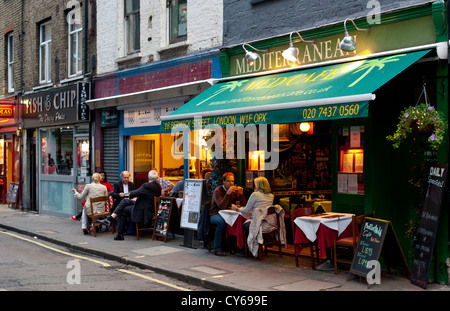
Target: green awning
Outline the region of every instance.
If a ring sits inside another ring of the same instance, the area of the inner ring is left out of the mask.
[[[169,115],[161,118],[161,132],[170,132],[173,126],[180,123],[188,125],[191,129],[203,127],[209,124],[216,124],[223,126],[230,124],[277,124],[324,120],[332,120],[346,118],[359,118],[368,116],[369,101],[375,99],[373,92],[407,68],[431,50],[424,50],[415,52],[349,62],[300,70],[222,82],[215,84]]]

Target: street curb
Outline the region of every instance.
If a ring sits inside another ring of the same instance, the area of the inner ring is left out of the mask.
[[[48,242],[62,246],[75,251],[81,252],[106,259],[118,262],[122,264],[130,265],[142,269],[147,269],[166,276],[178,279],[179,280],[193,285],[203,287],[215,291],[241,291],[243,290],[229,286],[220,284],[196,277],[190,276],[169,270],[156,267],[135,261],[119,256],[114,255],[109,253],[88,248],[61,241],[57,239],[47,237],[43,235],[20,229],[3,224],[0,223],[0,228],[18,233],[39,239]]]

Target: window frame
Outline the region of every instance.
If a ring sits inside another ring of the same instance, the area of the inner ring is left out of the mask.
[[[180,9],[180,0],[168,0],[167,1],[166,5],[167,9],[167,36],[169,44],[185,41],[187,40],[187,12],[186,15],[186,34],[181,35],[178,35],[179,25],[180,27],[179,18],[178,19],[177,17],[176,25],[177,29],[176,31],[172,31],[172,27],[173,23],[172,23],[174,11],[173,11],[175,8],[178,17],[179,7]],[[181,4],[185,4],[186,6],[186,11],[187,9],[187,0],[181,0],[182,2]],[[173,3],[176,2],[175,6]]]
[[[7,49],[7,88],[9,93],[15,92],[14,91],[14,34],[15,33],[11,32],[6,35]]]
[[[141,48],[140,39],[140,1],[138,0],[139,7],[137,9],[127,12],[127,2],[132,0],[124,0],[124,28],[125,50],[127,55],[134,54],[139,52]],[[130,46],[130,38],[133,37],[133,47]],[[133,24],[134,27],[130,27],[130,24]],[[129,34],[132,33],[132,36]]]
[[[51,35],[51,31],[52,31],[50,22],[44,22],[39,25],[39,80],[40,84],[51,83],[51,41],[52,43]],[[45,27],[50,25],[50,39],[43,41],[45,33]],[[43,47],[45,51],[45,68],[43,68],[42,60],[43,58],[42,51]],[[44,73],[44,80],[42,78]]]
[[[68,22],[68,53],[67,57],[68,67],[68,77],[70,78],[82,75],[83,71],[82,70],[82,43],[81,36],[83,28],[80,20],[79,22],[79,27],[74,30],[71,30],[72,26],[75,28],[74,25],[77,23],[75,22],[72,23]],[[69,21],[75,21],[75,12],[69,13],[69,14],[74,16],[66,18]],[[71,41],[73,35],[75,39],[75,51],[74,49],[75,54],[73,53],[72,40]],[[75,57],[75,70],[73,70],[72,65],[72,61]]]

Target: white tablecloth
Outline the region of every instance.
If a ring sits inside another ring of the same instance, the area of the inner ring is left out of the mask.
[[[228,225],[233,226],[234,223],[237,219],[239,215],[243,215],[239,212],[230,210],[220,210],[219,213]]]
[[[337,213],[329,212],[331,213],[326,213],[319,216],[306,216],[298,217],[293,221],[302,231],[308,239],[313,242],[317,239],[316,233],[321,223],[322,224],[338,232],[338,236],[345,230],[352,221],[352,216],[355,214]]]

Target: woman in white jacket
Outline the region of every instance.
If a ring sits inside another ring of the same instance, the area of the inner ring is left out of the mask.
[[[107,196],[108,192],[106,187],[100,183],[101,179],[101,175],[98,173],[94,173],[92,176],[92,182],[86,185],[82,193],[78,193],[75,188],[72,188],[72,193],[73,191],[75,197],[80,200],[86,199],[85,205],[84,205],[81,218],[82,228],[85,235],[88,234],[88,215],[91,215],[90,198],[93,198],[101,196]],[[94,214],[101,213],[105,212],[105,206],[103,202],[98,202],[93,206]]]

